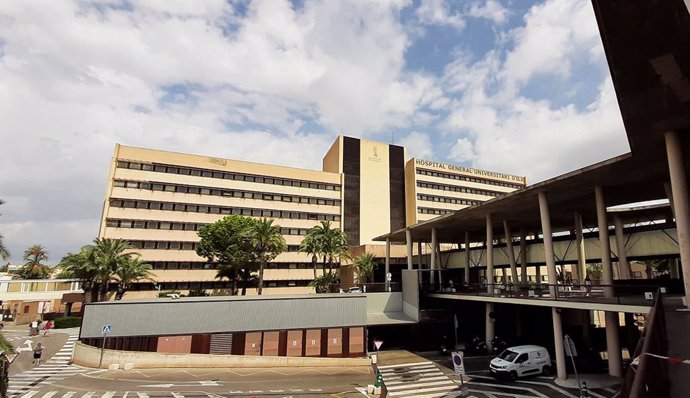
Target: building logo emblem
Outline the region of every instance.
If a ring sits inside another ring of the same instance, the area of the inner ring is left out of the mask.
[[[380,163],[381,161],[381,160],[378,155],[378,147],[376,146],[375,145],[372,149],[372,156],[368,157],[368,160],[372,162],[376,162]]]

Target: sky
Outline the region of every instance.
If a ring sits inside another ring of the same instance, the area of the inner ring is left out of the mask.
[[[115,143],[319,170],[323,155],[339,134],[404,145],[413,157],[526,176],[530,184],[630,151],[590,1],[586,0],[423,0],[294,0],[102,0],[43,1],[5,0],[0,2],[0,200],[0,231],[15,263],[21,263],[24,249],[39,243],[47,249],[51,265],[97,236],[111,158]]]

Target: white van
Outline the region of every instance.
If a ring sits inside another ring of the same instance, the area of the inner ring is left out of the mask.
[[[550,356],[546,348],[534,345],[523,345],[508,348],[502,352],[499,356],[493,359],[490,364],[490,371],[493,376],[506,376],[513,380],[523,376],[542,374],[547,375],[551,373],[551,363]]]

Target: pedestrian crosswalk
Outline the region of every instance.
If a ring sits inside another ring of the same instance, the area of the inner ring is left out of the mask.
[[[406,397],[425,398],[442,397],[453,391],[459,391],[458,385],[441,371],[435,364],[429,361],[422,362],[380,366],[378,368],[383,377],[383,381],[390,397]]]
[[[17,396],[17,398],[201,398],[205,397],[210,398],[219,398],[232,397],[231,393],[226,395],[197,391],[185,391],[181,392],[167,391],[82,391],[47,391],[43,392],[38,390],[32,390]],[[277,394],[270,394],[278,398],[284,396]]]
[[[37,393],[37,391],[29,391],[65,378],[76,374],[83,373],[86,369],[74,365],[70,365],[71,358],[75,343],[78,338],[78,328],[62,330],[68,334],[67,341],[60,349],[57,353],[44,363],[32,369],[10,377],[9,379],[8,396],[13,397],[23,396],[28,394]]]

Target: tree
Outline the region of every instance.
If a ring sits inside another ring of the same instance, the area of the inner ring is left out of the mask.
[[[323,266],[323,274],[325,274],[327,266],[330,274],[333,268],[333,264],[335,260],[340,260],[349,257],[349,247],[345,233],[338,228],[332,228],[330,221],[321,221],[320,225],[313,227],[309,230],[305,239],[308,239],[309,248],[305,247],[304,251],[309,250],[322,256]]]
[[[99,284],[99,290],[98,301],[106,301],[108,298],[108,286],[113,276],[119,268],[129,261],[132,255],[139,255],[136,253],[126,253],[127,250],[131,250],[132,246],[126,241],[121,239],[101,238],[94,239],[94,253],[95,267]]]
[[[339,282],[339,276],[335,273],[326,273],[316,278],[308,284],[310,287],[314,287],[316,293],[321,293],[334,292],[336,287]]]
[[[368,282],[370,277],[372,277],[375,270],[377,266],[374,255],[370,253],[364,253],[355,259],[353,263],[354,268],[357,269],[358,277],[364,277],[364,282]]]
[[[312,263],[313,267],[313,274],[315,280],[317,277],[317,269],[318,257],[322,252],[320,241],[317,234],[313,232],[315,228],[311,228],[300,244],[299,249],[300,252],[305,253],[311,256]]]
[[[210,262],[219,264],[217,278],[227,277],[233,284],[233,294],[237,294],[236,284],[238,280],[239,270],[254,271],[259,267],[255,260],[254,247],[249,231],[256,221],[250,218],[237,215],[232,215],[202,227],[198,232],[200,239],[195,252],[200,256],[204,257]]]
[[[93,301],[98,301],[98,274],[96,266],[95,253],[94,246],[88,245],[81,248],[78,253],[68,253],[60,262],[57,267],[60,271],[57,278],[79,279],[81,287],[84,292],[84,300],[86,304]]]
[[[592,278],[590,279],[600,280],[603,274],[603,269],[601,264],[588,264],[587,267],[587,274]]]
[[[140,257],[136,256],[130,254],[130,255],[126,260],[121,262],[116,269],[115,276],[117,278],[118,282],[115,300],[121,300],[128,290],[131,283],[144,279],[150,279],[152,275],[151,270],[151,266],[148,264],[143,262]]]
[[[48,256],[46,250],[40,245],[35,245],[24,251],[24,265],[16,272],[22,279],[44,279],[49,277],[51,273],[50,267],[41,263],[41,261],[47,260]]]
[[[3,243],[3,237],[0,233],[0,260],[1,258],[4,262],[5,261],[9,260],[10,256],[11,256],[10,253]],[[0,206],[4,203],[1,199],[0,201]]]
[[[259,220],[254,220],[253,224],[249,229],[247,235],[251,242],[254,256],[256,257],[256,261],[259,265],[258,290],[258,295],[262,295],[263,285],[263,278],[264,270],[269,261],[273,260],[281,253],[288,249],[284,238],[280,232],[280,226],[273,224],[273,220],[263,219]]]

